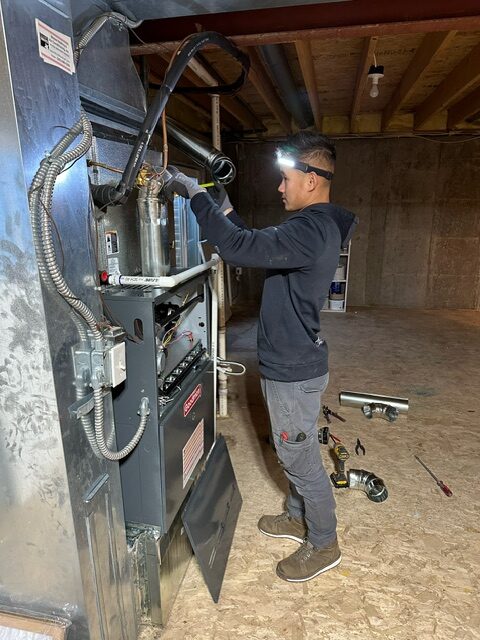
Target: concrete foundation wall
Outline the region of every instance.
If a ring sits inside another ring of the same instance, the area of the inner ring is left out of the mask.
[[[337,141],[337,167],[332,194],[333,201],[357,213],[360,223],[352,243],[348,304],[355,306],[371,305],[411,308],[479,308],[480,259],[480,140],[460,142],[458,138],[437,142],[420,138],[401,138],[397,139],[357,139]],[[232,197],[240,213],[250,225],[260,228],[281,222],[286,217],[278,193],[279,175],[274,162],[274,144],[243,144],[237,148],[238,177]],[[241,296],[250,299],[260,299],[263,274],[244,271]]]

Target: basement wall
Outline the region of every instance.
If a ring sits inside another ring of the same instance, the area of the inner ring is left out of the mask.
[[[480,259],[480,140],[461,142],[454,136],[447,141],[441,142],[419,138],[337,140],[337,169],[333,184],[332,200],[354,211],[361,219],[352,243],[348,300],[348,306],[382,306],[406,308],[462,308],[479,309]],[[274,162],[275,145],[244,143],[237,146],[238,179],[231,196],[240,213],[251,226],[260,228],[279,223],[288,216],[283,210],[278,192],[279,175]],[[240,299],[260,300],[263,277],[261,270],[243,269]]]

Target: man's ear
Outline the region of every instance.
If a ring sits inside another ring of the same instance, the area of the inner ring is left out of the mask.
[[[307,182],[306,182],[308,190],[311,191],[315,190],[317,188],[319,181],[319,176],[313,172],[309,172],[307,175]]]

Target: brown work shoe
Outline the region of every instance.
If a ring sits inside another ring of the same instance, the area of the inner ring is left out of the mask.
[[[265,515],[261,517],[258,523],[259,530],[266,535],[278,538],[287,538],[302,543],[307,534],[307,529],[304,521],[293,518],[286,511],[280,515],[274,516]]]
[[[307,540],[291,555],[278,563],[276,572],[279,577],[290,582],[302,582],[307,581],[336,566],[341,562],[341,553],[336,539],[330,546],[320,549],[316,548]]]

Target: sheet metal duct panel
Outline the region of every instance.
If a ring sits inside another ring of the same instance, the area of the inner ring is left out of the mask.
[[[150,19],[168,18],[215,13],[263,9],[284,7],[297,5],[299,1],[291,0],[205,0],[201,1],[193,0],[172,0],[160,3],[156,0],[110,0],[109,4],[112,9],[143,20]],[[335,0],[302,0],[301,5],[318,4],[335,1]],[[336,0],[337,2],[347,1],[349,0]]]
[[[224,437],[220,435],[207,462],[205,470],[194,488],[182,515],[183,522],[206,583],[214,602],[218,601],[229,554],[242,501]]]
[[[41,288],[31,229],[27,190],[44,155],[79,117],[79,100],[76,76],[40,58],[35,18],[67,37],[72,37],[68,0],[44,2],[36,0],[0,0],[0,76],[1,88],[0,135],[2,140],[0,202],[2,214],[0,225],[2,303],[0,357],[3,374],[0,407],[0,605],[71,619],[70,640],[124,640],[137,637],[132,587],[125,538],[118,464],[98,459],[91,450],[81,425],[69,415],[69,407],[76,401],[71,349],[80,339],[65,304],[46,287]],[[77,162],[61,175],[54,195],[55,223],[64,251],[64,274],[75,293],[99,314],[98,292],[92,287],[94,264],[89,253],[88,220],[89,193],[85,161]],[[106,398],[106,425],[111,425],[110,397]]]

